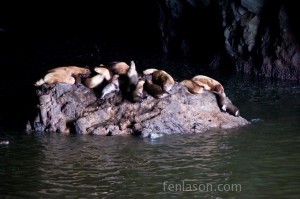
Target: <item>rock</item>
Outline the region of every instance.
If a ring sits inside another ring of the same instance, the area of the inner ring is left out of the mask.
[[[200,133],[215,128],[229,129],[249,124],[249,122],[241,117],[235,117],[227,113],[221,112],[217,104],[216,97],[212,92],[205,92],[201,94],[192,94],[188,92],[186,88],[177,83],[172,89],[170,95],[161,99],[156,99],[149,95],[142,102],[132,103],[122,98],[121,93],[110,93],[103,100],[97,99],[96,90],[90,89],[82,85],[74,85],[58,84],[52,87],[48,88],[43,87],[38,89],[39,104],[36,118],[26,125],[28,131],[49,131],[66,133],[73,132],[80,134],[115,135],[122,135],[137,134],[143,137],[157,137],[157,135],[179,133]]]
[[[230,58],[231,62],[238,72],[281,79],[300,80],[300,51],[298,26],[297,22],[298,10],[295,2],[291,1],[249,0],[243,0],[239,1],[233,0],[220,1],[204,0],[189,0],[185,1],[177,0],[158,0],[159,14],[159,25],[161,36],[163,52],[167,55],[181,56],[185,58],[189,58],[188,56],[194,55],[197,61],[201,56],[201,61],[211,63],[214,59],[212,55],[224,53],[217,48],[225,49]],[[226,62],[227,58],[223,56],[222,60]],[[198,27],[201,31],[197,32],[195,27]],[[218,67],[222,67],[221,63]],[[218,39],[221,37],[225,39]]]

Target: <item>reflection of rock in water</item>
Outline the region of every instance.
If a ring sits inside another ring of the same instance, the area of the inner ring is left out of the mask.
[[[40,104],[38,105],[39,112],[35,120],[28,124],[27,130],[40,131],[48,131],[69,132],[70,130],[80,134],[92,134],[107,135],[128,134],[137,133],[143,136],[149,136],[155,133],[197,133],[205,131],[212,128],[219,128],[226,129],[241,126],[248,124],[246,120],[241,117],[235,117],[225,113],[221,112],[217,104],[215,95],[211,93],[207,92],[197,95],[189,93],[183,85],[176,84],[167,97],[160,99],[156,99],[150,96],[141,102],[132,103],[123,99],[120,93],[110,93],[102,100],[98,100],[93,90],[82,86],[58,84],[52,88],[38,91]]]

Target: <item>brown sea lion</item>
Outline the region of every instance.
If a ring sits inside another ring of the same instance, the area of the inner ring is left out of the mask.
[[[198,75],[194,77],[193,76],[192,80],[200,85],[203,84],[205,84],[211,88],[206,90],[209,90],[214,91],[219,93],[225,96],[226,96],[224,90],[224,89],[221,83],[216,80],[206,76],[202,75]]]
[[[145,81],[145,89],[147,92],[147,93],[156,98],[163,98],[169,95],[169,93],[163,91],[162,87],[158,85],[153,83],[151,80],[147,79]]]
[[[181,82],[179,83],[183,85],[188,89],[188,91],[191,93],[195,94],[199,94],[204,92],[204,86],[201,86],[192,80],[184,80]]]
[[[153,83],[161,86],[163,90],[164,91],[168,92],[172,89],[175,84],[175,82],[171,75],[170,75],[166,72],[162,70],[152,69],[146,69],[148,70],[144,70],[143,73],[144,75],[148,75],[152,74],[152,79]]]

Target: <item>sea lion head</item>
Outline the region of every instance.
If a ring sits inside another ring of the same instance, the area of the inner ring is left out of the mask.
[[[86,67],[81,69],[84,71],[80,74],[79,74],[81,78],[86,78],[90,76],[91,74],[91,70],[86,66]]]
[[[86,75],[90,75],[91,74],[91,70],[87,67],[86,67],[84,68],[83,69],[83,73],[81,74]]]

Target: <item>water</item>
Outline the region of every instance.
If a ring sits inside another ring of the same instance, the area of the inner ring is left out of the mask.
[[[240,108],[242,116],[253,121],[252,125],[227,131],[219,130],[213,130],[205,133],[192,135],[168,135],[151,139],[145,139],[129,136],[113,136],[109,137],[95,136],[65,135],[52,133],[29,135],[18,132],[8,132],[0,134],[0,141],[9,140],[9,145],[0,145],[0,198],[155,198],[299,198],[300,194],[300,123],[300,87],[289,82],[262,80],[253,80],[247,77],[223,77],[228,95],[236,105]]]

